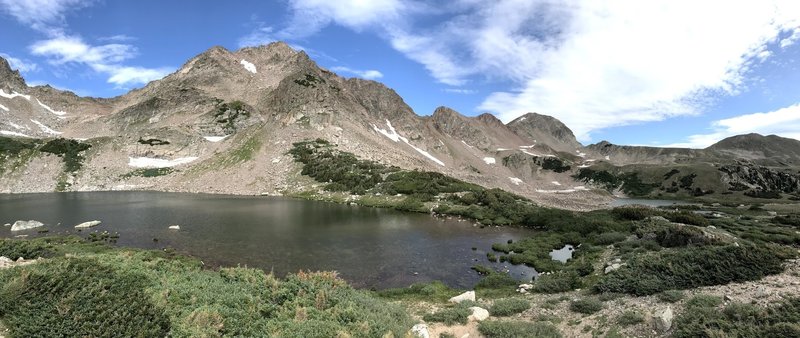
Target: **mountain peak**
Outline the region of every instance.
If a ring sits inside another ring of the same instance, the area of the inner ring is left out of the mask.
[[[759,158],[781,158],[782,160],[795,163],[800,162],[800,140],[771,135],[766,136],[756,133],[745,134],[733,136],[726,138],[710,146],[705,149],[718,151],[733,154],[740,158],[752,159]]]
[[[571,130],[563,123],[559,120],[551,116],[534,113],[527,113],[510,122],[508,125],[514,132],[521,136],[535,140],[540,143],[545,143],[549,145],[554,149],[560,151],[564,151],[572,153],[575,149],[582,147]]]
[[[4,85],[20,89],[26,86],[24,79],[21,76],[18,70],[11,69],[10,63],[4,58],[0,56],[0,85]]]

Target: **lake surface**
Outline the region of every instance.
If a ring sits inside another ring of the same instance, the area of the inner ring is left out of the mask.
[[[55,234],[79,234],[86,237],[89,232],[119,232],[118,245],[150,249],[172,248],[199,258],[211,266],[245,266],[259,268],[282,275],[300,270],[334,270],[355,286],[382,288],[407,286],[415,282],[440,280],[453,287],[470,288],[481,278],[469,267],[480,264],[498,269],[508,269],[513,276],[528,280],[536,273],[532,268],[501,263],[491,263],[485,258],[492,244],[521,239],[536,234],[530,230],[505,227],[474,227],[472,222],[435,218],[425,214],[407,213],[389,210],[283,198],[149,192],[83,192],[79,193],[60,193],[0,195],[0,225],[18,220],[37,220],[46,224],[49,234],[38,234],[40,228],[12,233],[9,227],[0,227],[0,238],[24,234],[34,237]],[[101,220],[101,225],[78,233],[73,225],[90,220]],[[168,225],[180,224],[180,231],[169,230]]]
[[[564,248],[552,250],[549,254],[552,259],[565,263],[572,258],[574,251],[574,247],[568,244],[563,247]]]

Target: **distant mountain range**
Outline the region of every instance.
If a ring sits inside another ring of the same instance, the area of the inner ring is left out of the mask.
[[[444,106],[436,109],[430,116],[418,116],[393,90],[378,82],[354,78],[346,79],[318,66],[304,53],[279,42],[233,52],[216,46],[186,62],[178,71],[114,99],[83,97],[47,86],[31,86],[0,57],[0,192],[34,192],[60,190],[151,190],[251,194],[288,192],[314,188],[314,182],[303,176],[287,151],[298,141],[322,138],[361,158],[405,168],[436,171],[480,185],[505,189],[548,205],[577,208],[606,201],[612,196],[601,191],[638,196],[723,196],[746,198],[766,193],[792,199],[799,192],[800,140],[752,134],[730,137],[704,149],[679,149],[613,145],[605,141],[583,147],[568,127],[553,117],[529,112],[506,125],[489,113],[470,118]],[[59,138],[74,140],[42,149],[50,140]]]

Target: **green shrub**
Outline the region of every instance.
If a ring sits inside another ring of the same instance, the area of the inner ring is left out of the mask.
[[[716,307],[720,305],[723,301],[722,297],[710,295],[699,294],[687,300],[686,305],[688,307]]]
[[[80,153],[91,148],[90,144],[85,143],[72,139],[67,139],[59,138],[46,142],[39,150],[42,152],[51,153],[63,158],[65,172],[75,172],[81,168],[84,158]]]
[[[122,175],[122,178],[128,178],[136,176],[148,178],[168,175],[174,172],[174,169],[169,167],[165,168],[147,168],[137,169],[126,174]]]
[[[674,303],[679,301],[683,299],[684,297],[684,292],[679,290],[666,290],[657,294],[657,297],[660,301],[670,303]]]
[[[633,311],[626,311],[617,318],[617,324],[624,326],[629,326],[639,324],[644,322],[645,320],[644,316],[637,312]]]
[[[440,309],[436,312],[424,315],[423,318],[426,322],[438,322],[443,323],[449,326],[456,324],[467,324],[468,316],[471,315],[471,310],[465,306],[460,306],[458,305],[453,307]]]
[[[686,289],[704,286],[717,285],[754,280],[783,271],[780,255],[772,247],[727,245],[721,246],[688,247],[677,250],[664,250],[657,252],[647,252],[628,261],[628,265],[604,276],[594,286],[595,292],[619,292],[637,295],[649,295],[671,289]]]
[[[625,241],[630,234],[621,232],[608,232],[602,233],[597,235],[592,238],[592,243],[596,245],[607,245],[614,244],[620,242]]]
[[[50,246],[42,241],[16,240],[14,239],[0,239],[0,256],[3,256],[13,260],[16,260],[21,257],[27,259],[31,259],[39,257],[49,257],[51,254],[51,250]]]
[[[519,285],[519,281],[518,281],[506,273],[497,272],[493,272],[482,278],[476,285],[475,288],[476,290],[483,289],[494,289],[511,288],[515,287]]]
[[[24,275],[19,275],[3,286],[0,302],[0,314],[13,335],[22,337],[49,336],[77,337],[82,336],[165,336],[169,331],[170,323],[163,309],[151,303],[145,291],[148,281],[146,276],[128,271],[121,271],[91,259],[80,259],[44,261],[37,264]]]
[[[790,298],[766,308],[759,307],[751,304],[732,303],[720,311],[715,307],[699,306],[687,307],[685,311],[675,319],[674,337],[796,337],[800,336],[800,309],[800,298]]]
[[[137,142],[141,144],[149,145],[150,146],[169,145],[170,143],[169,141],[157,139],[155,138],[144,139],[140,137]]]
[[[490,314],[494,316],[508,316],[524,312],[530,308],[530,304],[527,300],[519,298],[505,298],[496,300],[492,305],[489,310]]]
[[[332,335],[375,337],[390,335],[400,338],[412,323],[406,311],[400,306],[376,298],[369,293],[353,289],[331,272],[303,273],[291,274],[284,280],[278,280],[260,270],[241,268],[224,268],[217,271],[203,270],[200,261],[166,252],[111,249],[106,246],[71,239],[53,242],[60,253],[80,253],[81,258],[53,258],[34,264],[0,271],[0,314],[11,336],[178,336],[182,337],[223,336],[328,337]]]
[[[542,338],[558,338],[562,337],[560,331],[553,325],[547,322],[540,322],[504,321],[489,320],[480,322],[478,328],[479,332],[489,338],[529,338],[533,337]]]
[[[577,300],[571,302],[569,307],[571,311],[583,314],[592,314],[598,312],[604,308],[604,304],[597,299],[591,298],[585,298]]]
[[[787,225],[795,227],[800,227],[800,214],[789,214],[791,215],[783,216],[777,216],[773,217],[772,222],[779,224]]]
[[[699,214],[689,211],[681,211],[677,212],[673,212],[665,213],[663,216],[672,222],[688,224],[693,225],[704,227],[710,225],[710,222],[706,218]]]
[[[559,173],[571,170],[571,166],[567,165],[560,159],[556,157],[545,157],[540,161],[542,169],[549,170]]]
[[[0,155],[16,155],[27,149],[35,149],[35,144],[26,140],[20,140],[3,136],[0,136]]]
[[[560,271],[551,274],[541,275],[534,281],[532,291],[539,293],[546,293],[550,294],[570,291],[581,287],[581,281],[577,273],[572,271],[564,272]]]
[[[404,288],[395,288],[382,290],[377,292],[377,295],[381,297],[394,300],[405,299],[409,299],[444,302],[450,298],[459,294],[458,290],[451,289],[440,281],[433,281],[435,282],[423,283],[416,283]]]

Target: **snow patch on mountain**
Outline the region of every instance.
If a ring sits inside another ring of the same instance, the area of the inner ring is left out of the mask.
[[[372,124],[374,130],[379,133],[382,134],[393,141],[396,142],[402,141],[411,147],[418,152],[434,162],[442,166],[445,166],[444,162],[438,159],[426,151],[411,144],[408,139],[399,135],[388,119],[386,121],[389,130],[379,128],[374,124]]]
[[[56,111],[51,108],[43,103],[37,99],[38,104],[50,112],[56,115],[61,116],[66,115],[66,112],[62,111]]]
[[[211,142],[219,142],[225,139],[231,135],[225,135],[223,136],[203,136],[204,139]]]
[[[496,159],[492,157],[486,157],[482,159],[487,164],[494,164],[496,163]]]
[[[45,133],[55,135],[59,135],[63,133],[52,129],[40,122],[36,120],[31,119],[30,121],[34,123]]]
[[[0,109],[4,110],[5,111],[9,111],[9,108],[6,107],[2,105],[0,105]]]
[[[21,94],[13,90],[11,94],[9,94],[0,89],[0,97],[9,98],[7,99],[12,99],[16,97],[22,97],[26,99],[26,100],[30,100],[30,96],[28,95]]]
[[[248,71],[254,74],[258,73],[257,72],[257,69],[255,65],[243,59],[240,62],[241,65]]]
[[[520,179],[515,177],[509,177],[510,181],[516,185],[519,185],[524,182]]]

